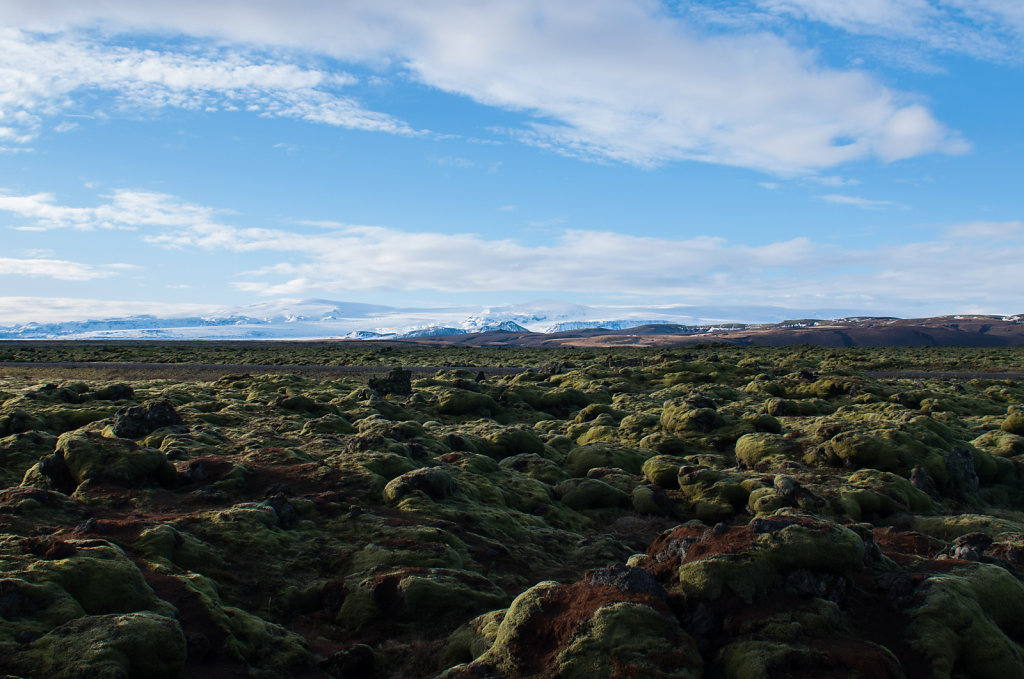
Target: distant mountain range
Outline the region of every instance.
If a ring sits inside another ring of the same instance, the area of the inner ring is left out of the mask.
[[[948,316],[924,319],[854,316],[839,310],[802,311],[775,307],[702,307],[679,305],[625,307],[587,306],[551,300],[487,308],[450,307],[436,308],[402,308],[318,299],[304,300],[280,299],[202,316],[159,316],[147,315],[51,323],[30,323],[0,327],[0,339],[42,340],[53,339],[257,340],[314,339],[381,340],[475,346],[666,346],[709,340],[758,345],[805,343],[833,346],[942,345],[1004,346],[1024,344],[1024,316]]]
[[[528,332],[551,333],[597,328],[619,330],[648,325],[709,325],[721,323],[752,323],[777,322],[801,312],[775,307],[701,307],[680,305],[621,307],[580,305],[553,300],[539,300],[528,303],[484,308],[474,307],[403,308],[319,299],[279,299],[201,316],[147,315],[0,326],[0,339],[179,339],[183,340],[280,339],[390,339],[489,332]],[[827,312],[818,317],[832,317]]]

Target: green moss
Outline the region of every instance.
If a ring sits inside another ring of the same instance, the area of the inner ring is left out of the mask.
[[[863,469],[848,477],[847,482],[853,489],[840,491],[840,501],[847,514],[855,521],[874,519],[887,516],[897,512],[925,513],[933,511],[933,504],[930,497],[922,491],[912,486],[908,480],[895,474],[871,469]]]
[[[678,477],[679,487],[694,504],[698,517],[704,520],[701,507],[721,507],[732,508],[722,518],[731,514],[746,505],[752,488],[744,483],[745,477],[739,473],[719,471],[705,467],[691,468],[683,467]],[[712,509],[712,519],[715,513]]]
[[[693,408],[687,403],[666,405],[662,412],[660,422],[663,429],[669,433],[680,433],[691,432],[708,433],[724,425],[726,421],[712,408]]]
[[[456,491],[456,486],[451,473],[444,469],[436,467],[413,470],[391,480],[384,488],[383,495],[385,501],[393,503],[412,493],[421,492],[436,500],[444,499]]]
[[[779,509],[788,505],[788,503],[785,498],[778,494],[774,488],[761,487],[752,490],[748,498],[747,506],[750,512],[756,514],[769,514]]]
[[[567,387],[562,387],[545,391],[540,398],[536,407],[540,410],[556,415],[566,415],[591,403],[591,397],[578,389]]]
[[[644,604],[621,602],[607,605],[597,609],[589,619],[581,625],[555,659],[557,675],[566,679],[619,678],[642,676],[660,679],[701,679],[703,675],[703,661],[695,641],[681,629],[673,617],[659,613]]]
[[[782,425],[776,417],[766,414],[748,412],[742,415],[742,421],[752,427],[758,432],[774,434],[783,434],[783,429]]]
[[[736,441],[735,450],[737,460],[742,462],[749,467],[753,467],[764,459],[775,457],[784,458],[790,456],[793,450],[792,442],[780,434],[774,433],[750,433],[742,436]]]
[[[640,474],[645,460],[651,453],[645,450],[599,443],[590,445],[582,445],[569,452],[565,462],[565,468],[571,476],[585,476],[590,469],[601,467],[614,467],[632,474]]]
[[[347,570],[351,573],[360,573],[375,568],[389,568],[398,566],[425,567],[462,568],[464,564],[461,555],[449,545],[436,542],[417,542],[410,540],[388,546],[384,546],[373,543],[368,544],[351,556]]]
[[[13,648],[17,645],[16,636],[27,632],[38,636],[42,636],[59,625],[85,615],[83,608],[68,592],[55,582],[46,581],[39,583],[16,577],[5,577],[0,580],[0,648],[7,646]]]
[[[748,603],[764,593],[777,577],[777,571],[767,560],[748,556],[726,555],[717,555],[680,565],[678,572],[678,579],[683,593],[690,597],[701,599],[718,599],[727,588]]]
[[[962,535],[970,533],[983,533],[991,537],[1008,532],[1024,532],[1024,523],[982,514],[962,514],[953,516],[919,516],[914,519],[914,527],[921,532],[946,541],[951,541]]]
[[[543,613],[545,596],[560,585],[555,581],[543,581],[531,587],[516,597],[509,606],[500,624],[490,647],[478,660],[482,664],[493,666],[496,670],[506,675],[514,674],[519,664],[516,655],[519,648],[528,647],[531,630],[537,618]]]
[[[490,417],[501,412],[501,408],[493,398],[486,394],[463,390],[453,390],[442,393],[438,400],[438,412],[447,415],[463,416],[468,415],[475,415]]]
[[[374,451],[363,454],[359,460],[359,465],[368,471],[383,478],[385,481],[389,481],[403,474],[413,470],[415,466],[408,458],[394,453],[378,452]],[[353,456],[346,456],[350,461]]]
[[[799,568],[837,572],[847,572],[859,570],[865,565],[863,560],[865,548],[862,540],[853,530],[832,522],[819,521],[811,525],[794,524],[773,532],[763,534],[757,539],[758,548],[775,567],[783,572]]]
[[[149,610],[165,615],[174,615],[174,607],[159,599],[146,582],[140,570],[125,554],[122,550],[114,545],[72,541],[76,548],[75,554],[63,559],[33,561],[23,570],[25,578],[41,583],[50,582],[58,584],[75,598],[87,614],[124,613]]]
[[[587,478],[581,479],[573,478],[562,482],[555,487],[555,493],[565,505],[575,510],[630,506],[631,500],[630,496],[624,492],[600,480]]]
[[[275,405],[281,408],[289,411],[304,412],[312,412],[318,410],[318,405],[315,399],[309,397],[304,395],[286,395],[275,400]]]
[[[354,433],[355,429],[351,423],[342,416],[334,414],[329,414],[318,418],[309,420],[303,424],[300,434],[303,436],[310,436],[316,434],[338,434],[342,435]]]
[[[1000,428],[1005,432],[1020,436],[1024,436],[1024,413],[1020,412],[1012,412],[1003,421]]]
[[[432,624],[449,628],[453,618],[483,610],[492,609],[507,603],[507,598],[503,591],[483,576],[469,571],[455,569],[421,568],[411,572],[400,569],[378,569],[368,573],[354,575],[346,579],[347,595],[337,615],[337,623],[347,629],[357,629],[385,615],[399,622],[413,625]],[[383,591],[394,591],[388,603],[383,597]]]
[[[674,489],[679,487],[678,476],[679,470],[685,463],[681,458],[667,455],[656,455],[645,460],[641,468],[641,472],[648,481],[664,488]]]
[[[434,623],[446,618],[450,619],[474,611],[497,608],[508,603],[507,597],[501,589],[478,574],[465,571],[433,569],[431,573],[411,575],[403,578],[398,582],[398,590],[404,600],[404,609],[401,615],[402,620]]]
[[[779,581],[780,576],[797,569],[845,573],[863,569],[864,543],[855,532],[837,524],[792,511],[777,512],[778,517],[789,516],[798,517],[803,523],[793,523],[780,529],[759,534],[750,548],[738,553],[715,555],[683,564],[679,567],[678,576],[681,589],[688,597],[704,599],[717,599],[727,588],[747,602],[752,602]]]
[[[634,511],[640,514],[666,516],[677,518],[679,514],[678,508],[662,491],[659,497],[659,492],[649,486],[638,486],[631,491],[631,500]]]
[[[530,477],[551,485],[555,485],[568,478],[568,474],[555,462],[535,454],[525,454],[506,458],[500,461],[500,468],[509,469],[523,473]]]
[[[515,427],[510,427],[491,434],[484,439],[484,444],[480,451],[498,460],[521,454],[534,454],[544,456],[548,453],[544,443],[535,432],[527,428]]]
[[[123,615],[99,615],[83,617],[63,624],[37,640],[14,657],[14,665],[37,676],[51,677],[55,679],[76,679],[87,676],[108,679],[123,677],[130,679],[175,679],[180,676],[186,659],[186,642],[179,623],[172,618],[150,613],[132,613]]]
[[[299,635],[240,608],[227,605],[223,602],[215,582],[199,574],[189,573],[174,576],[192,595],[203,609],[209,622],[225,634],[223,648],[229,655],[255,668],[260,668],[269,676],[288,676],[296,669],[311,666],[314,662],[314,656],[305,647],[304,641]]]
[[[579,411],[574,419],[575,422],[580,423],[592,421],[597,419],[601,416],[607,416],[608,420],[617,424],[626,414],[606,404],[600,403],[593,403],[583,408]]]
[[[884,439],[878,436],[859,432],[842,432],[834,437],[826,444],[830,452],[841,460],[860,466],[886,470],[898,469],[901,464],[897,450]]]
[[[971,441],[972,445],[993,455],[1004,457],[1011,457],[1024,454],[1024,436],[1000,431],[988,431]]]
[[[653,450],[660,454],[674,456],[683,455],[688,452],[692,452],[692,446],[687,441],[680,437],[666,434],[662,432],[654,432],[641,438],[638,445],[642,448]]]
[[[181,568],[201,573],[222,572],[225,565],[224,559],[215,548],[185,531],[177,529],[170,525],[160,524],[142,532],[139,537],[131,546],[150,561],[160,561],[173,564]]]
[[[176,481],[177,475],[173,466],[160,450],[138,446],[130,440],[103,437],[96,432],[78,430],[61,435],[56,445],[54,465],[62,466],[76,485],[86,481],[111,481],[135,487],[148,481],[169,485]]]
[[[926,584],[924,602],[911,612],[912,646],[931,661],[931,676],[948,677],[957,674],[976,677],[1019,676],[1024,670],[1024,650],[1018,642],[1024,635],[1024,625],[1019,614],[1024,602],[1024,585],[1002,568],[980,564],[960,572],[930,577]]]
[[[600,442],[611,443],[617,443],[620,439],[620,435],[618,427],[614,426],[590,426],[581,434],[576,437],[576,443],[581,446]]]
[[[458,628],[448,637],[442,657],[442,663],[444,667],[450,667],[459,663],[469,662],[486,652],[491,646],[496,638],[499,627],[505,616],[507,609],[499,609],[478,616],[465,623]]]

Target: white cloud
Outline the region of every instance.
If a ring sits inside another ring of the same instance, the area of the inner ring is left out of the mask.
[[[105,267],[95,267],[88,265],[64,260],[35,258],[31,259],[24,259],[0,257],[0,276],[19,276],[46,277],[69,281],[85,281],[108,277],[116,275],[116,270],[123,267],[115,265],[109,265]]]
[[[216,39],[237,45],[287,48],[398,71],[432,87],[488,105],[525,113],[532,121],[513,131],[518,139],[567,154],[647,166],[682,160],[695,160],[786,173],[800,173],[872,157],[887,161],[932,152],[962,153],[966,145],[911,96],[892,90],[866,72],[822,67],[816,56],[768,33],[699,34],[694,23],[668,13],[654,0],[443,0],[426,5],[398,0],[358,0],[342,3],[309,2],[300,7],[246,1],[151,3],[117,0],[100,5],[53,0],[26,4],[9,0],[0,2],[7,20],[32,30],[52,31],[88,27],[98,36],[140,28]],[[15,102],[0,102],[0,109],[16,108],[34,121],[65,108],[80,88],[110,89],[131,106],[254,107],[260,114],[410,134],[409,126],[384,114],[366,111],[338,93],[323,71],[265,58],[141,51],[86,43],[84,37],[35,38],[15,31],[4,34],[14,49],[5,89],[15,92]]]
[[[192,315],[202,315],[224,311],[224,306],[204,304],[184,304],[91,299],[87,298],[52,298],[7,296],[0,298],[0,324],[14,324],[32,322],[42,323],[72,321],[120,317],[147,314],[163,317],[174,317]]]
[[[167,107],[201,110],[236,110],[242,108],[267,117],[286,117],[352,128],[407,134],[414,132],[408,125],[386,114],[367,110],[338,91],[354,82],[353,77],[259,57],[241,45],[230,51],[158,51],[96,42],[76,34],[38,35],[0,26],[0,139],[26,144],[40,133],[43,118],[78,109],[77,99],[96,91],[114,94],[119,108],[134,112],[152,111]],[[64,121],[54,127],[61,133],[73,128],[75,123]]]
[[[432,162],[441,167],[468,168],[472,168],[476,166],[476,164],[473,160],[461,157],[448,156],[434,158]]]
[[[677,300],[689,303],[771,303],[798,308],[821,306],[866,309],[906,309],[910,315],[920,315],[920,304],[929,304],[936,313],[960,311],[969,305],[1005,310],[1019,304],[1018,292],[1024,283],[1024,222],[980,222],[951,226],[931,239],[906,243],[887,243],[859,249],[844,248],[803,238],[749,245],[707,235],[680,238],[644,237],[620,232],[557,229],[540,244],[526,244],[510,238],[490,238],[471,233],[409,232],[391,228],[320,221],[316,232],[238,227],[228,222],[239,219],[227,211],[189,203],[169,195],[123,190],[114,193],[106,203],[90,208],[63,207],[45,194],[36,194],[17,204],[27,213],[42,210],[55,223],[85,228],[106,221],[140,228],[139,238],[160,247],[243,253],[277,254],[279,262],[234,276],[236,289],[268,296],[300,296],[315,293],[363,294],[418,291],[434,294],[531,292],[563,294],[624,295]],[[64,270],[53,259],[31,270],[20,260],[14,273],[52,275]],[[848,196],[836,196],[833,201],[863,207],[895,205]],[[84,275],[110,275],[116,268],[82,269]]]
[[[841,187],[858,185],[861,183],[858,179],[847,178],[831,175],[822,176],[818,175],[813,175],[803,178],[808,182],[829,187]]]
[[[1024,5],[1017,0],[860,0],[853,2],[842,0],[752,0],[763,10],[821,22],[857,34],[904,40],[908,38],[927,48],[968,54],[976,58],[1015,61],[1020,61],[1020,50],[1024,36]]]
[[[841,0],[755,0],[758,5],[766,10],[778,13],[783,12],[830,24],[853,32],[886,32],[901,34],[924,30],[931,23],[939,19],[941,12],[926,0],[860,0],[856,2]]]
[[[1024,221],[995,222],[979,221],[954,226],[947,230],[947,235],[954,238],[965,239],[984,239],[998,241],[1008,241],[1024,239]]]
[[[141,226],[153,226],[174,227],[194,226],[211,222],[220,211],[184,202],[166,194],[151,192],[124,190],[116,190],[109,198],[109,202],[95,207],[69,207],[56,204],[56,196],[50,193],[41,193],[19,196],[0,193],[0,211],[11,212],[32,222],[29,226],[19,228],[26,230],[45,230],[57,228],[72,228],[82,230],[105,229],[134,229]]]
[[[556,217],[541,219],[534,219],[527,222],[530,227],[541,229],[555,227],[566,222],[568,220],[564,217],[560,217],[556,216]]]
[[[849,205],[865,209],[876,210],[880,209],[899,208],[907,209],[905,205],[890,201],[865,199],[867,198],[838,194],[826,194],[818,197],[822,200],[836,204]]]

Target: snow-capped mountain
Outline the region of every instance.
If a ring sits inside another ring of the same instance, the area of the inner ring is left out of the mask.
[[[558,332],[593,328],[622,329],[655,324],[707,325],[711,324],[777,322],[787,318],[835,318],[843,313],[824,314],[768,307],[754,308],[715,308],[678,305],[660,306],[587,306],[552,300],[539,300],[522,304],[487,307],[404,308],[320,299],[278,299],[241,307],[228,308],[201,315],[170,315],[165,317],[151,314],[98,319],[0,326],[0,338],[7,339],[306,339],[331,338],[374,339],[501,331],[512,332]]]
[[[484,328],[502,322],[511,322],[526,330],[537,332],[544,332],[555,322],[594,318],[595,310],[591,307],[554,300],[537,300],[527,303],[486,308],[470,316],[463,322],[462,327],[472,332],[479,332],[478,328]]]
[[[601,328],[611,330],[621,330],[650,325],[669,325],[673,322],[665,320],[617,320],[613,321],[565,321],[554,324],[544,331],[550,333],[573,331]]]

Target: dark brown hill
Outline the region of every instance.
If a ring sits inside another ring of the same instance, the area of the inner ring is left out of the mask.
[[[527,332],[496,332],[414,338],[399,341],[421,345],[491,347],[509,346],[526,347],[558,347],[675,346],[695,343],[718,342],[742,345],[771,346],[802,344],[836,347],[868,347],[901,346],[912,347],[945,346],[998,347],[1024,345],[1024,315],[1008,317],[988,316],[949,316],[915,319],[861,317],[826,321],[820,320],[787,321],[780,324],[707,326],[651,325],[622,330],[591,329],[548,334]]]

